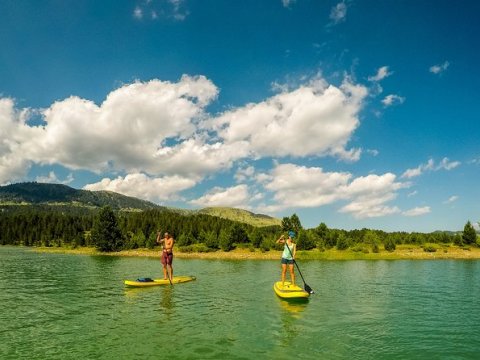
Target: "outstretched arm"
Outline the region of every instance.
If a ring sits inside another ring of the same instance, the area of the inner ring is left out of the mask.
[[[285,243],[285,240],[284,235],[281,235],[279,239],[277,239],[276,243]]]
[[[157,244],[161,244],[165,239],[161,239],[161,232],[158,232],[157,235],[156,242]]]

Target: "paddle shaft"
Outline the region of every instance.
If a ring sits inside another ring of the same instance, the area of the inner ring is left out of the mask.
[[[306,283],[298,265],[294,258],[294,257],[287,243],[285,243],[286,246],[289,252],[292,257],[293,261],[297,268],[304,284],[304,287],[307,292],[312,293],[313,293],[313,289],[307,284]]]

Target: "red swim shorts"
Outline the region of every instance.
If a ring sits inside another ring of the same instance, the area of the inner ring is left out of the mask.
[[[173,259],[173,253],[171,252],[169,253],[165,251],[162,252],[161,263],[164,265],[172,265]]]

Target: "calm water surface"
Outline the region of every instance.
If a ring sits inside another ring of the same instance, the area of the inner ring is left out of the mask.
[[[299,264],[306,281],[317,293],[306,303],[288,303],[275,296],[272,286],[279,276],[280,266],[278,261],[253,260],[243,261],[187,260],[175,259],[176,275],[196,275],[197,281],[178,285],[140,289],[124,288],[123,280],[145,276],[159,277],[161,273],[159,261],[154,259],[52,254],[39,254],[23,248],[0,247],[0,359],[291,359],[295,357],[303,359],[480,359],[480,261],[443,260],[429,261],[303,261]]]

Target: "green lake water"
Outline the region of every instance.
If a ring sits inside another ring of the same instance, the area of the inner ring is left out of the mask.
[[[409,261],[305,261],[298,263],[306,281],[316,292],[307,303],[290,303],[280,299],[273,293],[273,284],[280,276],[280,261],[252,260],[235,261],[174,259],[175,275],[196,275],[197,281],[177,285],[139,289],[126,289],[122,280],[143,277],[160,277],[161,267],[158,259],[35,253],[26,248],[0,247],[0,359],[327,359],[480,359],[480,261],[447,260]]]

